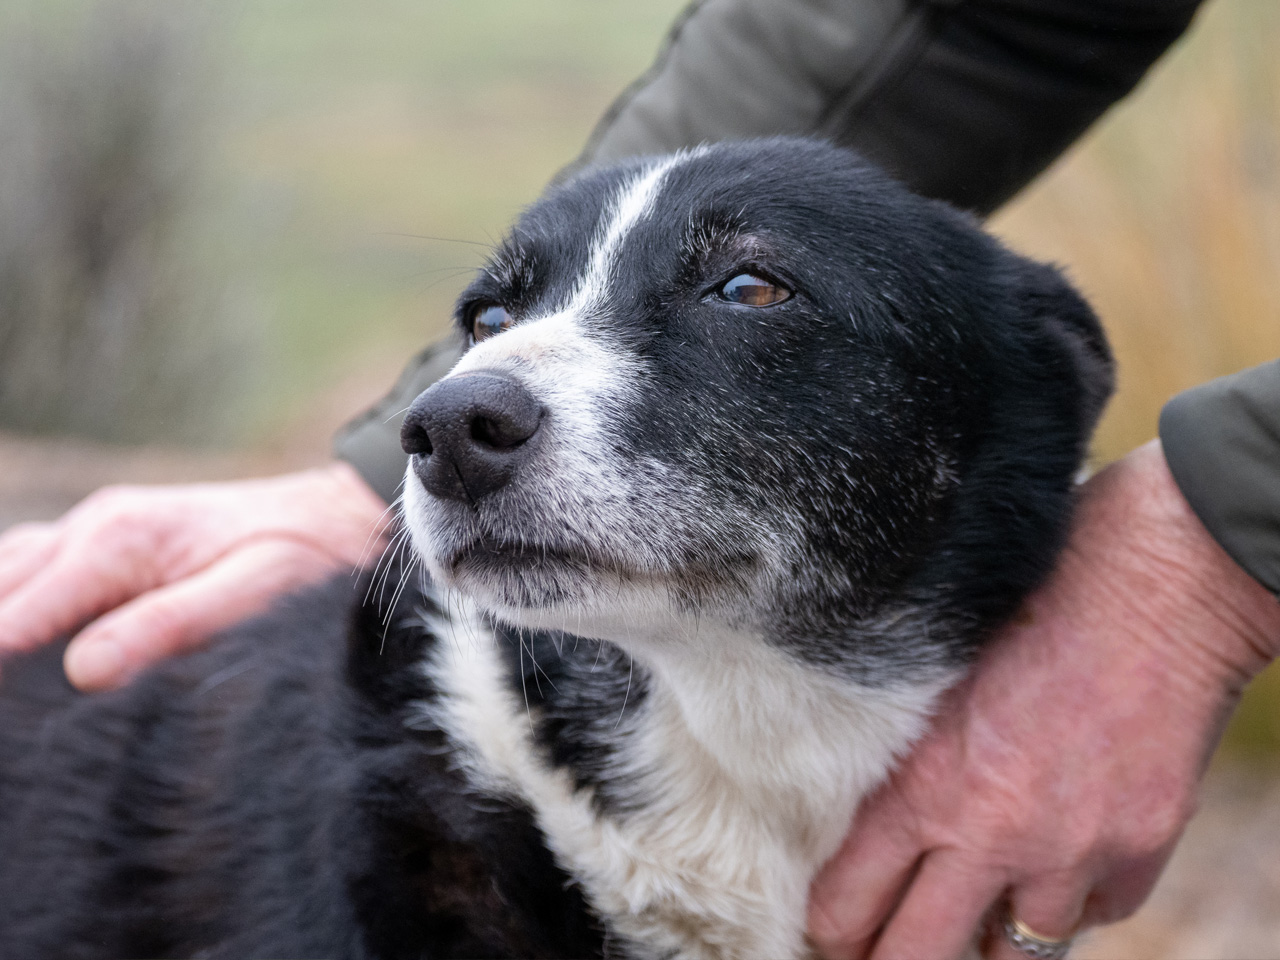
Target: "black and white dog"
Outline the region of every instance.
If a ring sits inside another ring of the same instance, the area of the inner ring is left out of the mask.
[[[78,697],[62,681],[57,650],[7,663],[0,693],[0,955],[6,958],[580,956],[781,958],[807,955],[803,923],[809,879],[836,848],[856,806],[922,730],[935,699],[1050,566],[1069,519],[1073,475],[1111,384],[1111,359],[1095,317],[1055,270],[1012,255],[952,208],[915,197],[850,153],[814,141],[783,139],[726,144],[579,174],[530,208],[463,296],[457,318],[474,345],[409,411],[402,438],[410,457],[402,513],[416,562],[397,568],[366,605],[347,579],[293,600],[199,653],[164,664],[116,694]]]

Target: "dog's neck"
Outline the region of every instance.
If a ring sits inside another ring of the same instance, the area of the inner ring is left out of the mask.
[[[921,731],[941,682],[894,691],[860,688],[801,665],[758,638],[703,626],[695,643],[629,644],[644,689],[628,691],[629,705],[606,704],[591,730],[600,738],[605,785],[587,784],[571,764],[556,765],[538,739],[539,707],[529,705],[492,635],[474,615],[472,635],[442,643],[429,668],[442,699],[430,708],[434,718],[459,742],[478,785],[528,801],[560,862],[581,882],[589,900],[635,953],[701,957],[806,955],[803,935],[806,895],[813,873],[836,850],[859,799],[884,778],[893,761]],[[633,671],[627,659],[610,650],[605,669]],[[533,683],[574,683],[573,676],[531,677]],[[600,651],[583,649],[587,662]]]

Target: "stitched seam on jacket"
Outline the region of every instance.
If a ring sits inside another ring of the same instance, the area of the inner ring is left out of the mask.
[[[819,120],[813,133],[837,142],[841,139],[839,134],[847,130],[874,99],[902,81],[921,58],[936,33],[937,19],[943,12],[960,6],[965,0],[918,0],[887,35],[870,61],[854,78],[842,96],[834,98]]]

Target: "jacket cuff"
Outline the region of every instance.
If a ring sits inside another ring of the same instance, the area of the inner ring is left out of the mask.
[[[1175,396],[1162,410],[1159,431],[1169,469],[1191,508],[1226,552],[1269,591],[1280,596],[1280,359],[1209,383]]]
[[[447,374],[463,353],[462,340],[455,336],[435,343],[416,356],[401,375],[392,391],[373,407],[343,427],[334,439],[334,452],[338,458],[351,464],[371,488],[389,503],[398,497],[408,461],[400,446],[399,434],[405,412],[419,394]]]

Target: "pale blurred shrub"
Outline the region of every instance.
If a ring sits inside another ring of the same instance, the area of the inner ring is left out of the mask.
[[[216,221],[206,159],[217,62],[211,51],[213,6],[100,0],[73,16],[37,13],[8,24],[0,44],[0,427],[131,441],[155,439],[205,441],[224,436],[254,341],[249,316],[222,275],[226,262],[211,239]]]

